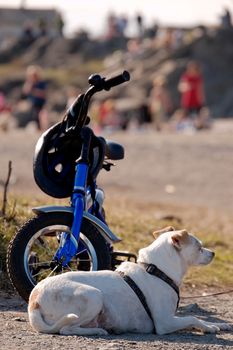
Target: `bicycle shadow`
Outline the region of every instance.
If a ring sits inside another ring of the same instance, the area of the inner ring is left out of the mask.
[[[5,293],[1,292],[0,295],[0,312],[9,311],[15,312],[13,311],[20,312],[27,312],[27,304],[19,295],[12,293]]]

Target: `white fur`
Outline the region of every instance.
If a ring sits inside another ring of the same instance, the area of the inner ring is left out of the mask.
[[[109,332],[120,333],[126,332],[147,333],[152,333],[155,327],[157,334],[165,334],[188,328],[195,328],[205,332],[214,333],[220,330],[230,330],[231,326],[224,323],[212,323],[200,320],[193,316],[179,317],[175,316],[177,300],[177,296],[174,290],[167,284],[156,277],[149,275],[140,265],[129,262],[123,262],[117,270],[123,271],[130,276],[144,293],[153,318],[153,322],[148,316],[144,308],[136,295],[128,285],[116,272],[110,271],[84,272],[70,272],[45,279],[38,283],[31,293],[28,307],[30,324],[36,331],[44,333],[57,333],[69,335],[105,335]],[[140,250],[138,261],[155,264],[172,279],[179,286],[185,273],[190,265],[208,264],[212,260],[214,253],[202,247],[201,243],[193,236],[182,231],[170,231],[162,234],[149,246]]]

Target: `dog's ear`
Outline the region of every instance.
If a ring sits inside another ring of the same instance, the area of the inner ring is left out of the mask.
[[[188,237],[188,233],[187,230],[180,230],[182,231],[178,231],[171,235],[171,242],[174,247],[180,250],[182,245],[183,242],[184,244],[186,240],[187,242]]]
[[[154,231],[153,234],[154,238],[157,238],[157,236],[163,233],[171,231],[175,231],[175,228],[171,226],[167,226],[169,227],[166,227],[162,229]]]

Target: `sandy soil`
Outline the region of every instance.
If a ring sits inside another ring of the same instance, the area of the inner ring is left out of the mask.
[[[219,213],[230,216],[233,200],[233,164],[232,160],[233,154],[232,122],[218,122],[213,131],[190,135],[182,135],[139,132],[132,134],[117,134],[108,136],[124,145],[126,150],[126,156],[110,174],[103,172],[100,177],[100,182],[106,191],[107,197],[116,196],[124,196],[132,206],[134,202],[149,203],[163,203],[163,205],[188,205],[194,212],[197,207],[207,208]],[[119,336],[79,338],[47,335],[38,335],[31,330],[28,321],[25,303],[17,297],[0,294],[0,349],[8,350],[15,349],[57,349],[61,348],[70,349],[159,349],[231,349],[233,345],[233,333],[221,333],[217,335],[203,335],[191,332],[180,332],[176,334],[164,336],[148,335],[132,335],[128,334]],[[3,184],[7,173],[8,161],[13,160],[13,172],[10,192],[15,193],[38,196],[44,196],[34,183],[32,173],[32,159],[34,146],[39,135],[20,130],[0,135],[0,179]],[[193,314],[213,321],[222,320],[230,322],[233,318],[233,303],[232,294],[200,299],[182,299],[180,313]]]
[[[116,161],[117,166],[110,172],[101,171],[98,180],[105,190],[107,197],[117,194],[126,196],[131,200],[135,199],[144,202],[159,202],[179,204],[187,204],[227,210],[232,207],[233,195],[233,188],[232,184],[233,174],[233,140],[232,136],[233,130],[233,123],[229,121],[215,123],[215,128],[210,132],[202,132],[195,134],[161,134],[152,132],[118,133],[111,135],[105,135],[106,138],[112,139],[125,146],[125,160]],[[22,194],[33,194],[37,196],[45,196],[34,182],[32,171],[32,161],[35,145],[39,136],[37,132],[32,133],[23,130],[0,134],[0,184],[4,183],[7,173],[9,160],[12,161],[13,170],[11,180],[12,184],[10,190]]]

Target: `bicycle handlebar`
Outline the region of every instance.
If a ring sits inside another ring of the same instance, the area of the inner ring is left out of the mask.
[[[122,71],[124,72],[114,77],[108,79],[104,78],[103,79],[100,75],[96,74],[91,75],[88,80],[90,85],[95,88],[95,92],[104,90],[108,91],[113,87],[121,84],[130,80],[130,75],[128,71]]]
[[[91,85],[85,94],[80,95],[70,107],[67,112],[68,121],[69,119],[69,115],[72,121],[72,125],[75,120],[75,128],[81,127],[85,124],[87,117],[87,112],[89,103],[92,96],[97,92],[104,90],[109,91],[113,87],[121,84],[126,82],[130,80],[130,75],[128,71],[123,71],[123,73],[108,79],[104,78],[97,74],[91,75],[88,80],[90,85]]]
[[[110,77],[107,81],[104,77],[103,82],[103,89],[108,91],[109,90],[113,87],[121,84],[126,82],[130,80],[130,75],[128,71],[123,71],[123,73],[111,78]]]

